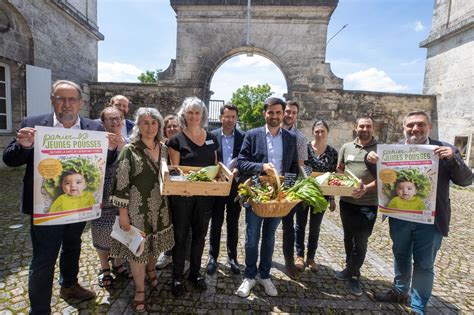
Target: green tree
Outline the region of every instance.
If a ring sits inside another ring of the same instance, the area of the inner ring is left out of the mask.
[[[269,84],[262,84],[264,85],[251,86],[245,85],[234,92],[232,97],[231,102],[236,105],[239,111],[239,119],[243,129],[248,129],[264,125],[265,123],[262,113],[264,105],[264,100],[272,95],[273,93]]]
[[[140,82],[145,83],[156,83],[159,79],[159,77],[162,71],[162,69],[158,69],[155,71],[146,70],[145,73],[141,73],[137,78]]]

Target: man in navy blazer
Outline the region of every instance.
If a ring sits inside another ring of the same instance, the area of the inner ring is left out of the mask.
[[[266,121],[265,126],[247,131],[238,159],[238,169],[244,180],[253,175],[259,175],[263,173],[272,174],[275,168],[279,174],[291,173],[298,174],[297,140],[295,135],[280,127],[286,104],[282,99],[271,97],[265,101],[263,114]],[[246,207],[246,211],[245,274],[245,278],[235,294],[246,298],[256,283],[256,278],[258,271],[260,276],[258,281],[264,288],[267,295],[275,297],[278,293],[270,278],[270,272],[275,239],[275,232],[282,218],[263,218],[256,215],[250,207]],[[260,264],[257,270],[258,250],[258,245],[261,234]]]
[[[86,224],[85,222],[49,226],[33,225],[31,218],[30,229],[33,252],[29,273],[29,285],[28,290],[32,314],[51,314],[51,299],[55,265],[58,254],[61,248],[60,259],[60,283],[61,287],[60,294],[64,299],[72,298],[82,300],[90,299],[95,297],[95,293],[82,287],[78,283],[79,261],[81,246],[81,235]],[[26,164],[26,169],[23,181],[23,185],[21,209],[23,213],[33,215],[33,196],[34,140],[35,126],[46,126],[60,128],[67,128],[103,131],[102,125],[98,122],[79,116],[79,112],[83,102],[81,89],[75,82],[60,80],[54,83],[52,87],[51,101],[54,109],[54,113],[24,118],[14,140],[6,147],[3,153],[3,160],[6,165],[14,167]],[[109,158],[113,159],[114,153],[109,152]]]
[[[428,301],[431,295],[434,278],[434,264],[437,252],[441,245],[443,236],[448,236],[451,209],[449,197],[449,186],[451,181],[455,184],[462,186],[468,186],[472,184],[473,176],[472,172],[464,162],[458,150],[450,144],[428,138],[432,128],[431,118],[428,113],[421,111],[415,111],[407,114],[403,120],[403,126],[405,138],[405,144],[426,144],[438,146],[433,150],[439,157],[439,163],[437,183],[435,218],[434,224],[417,223],[394,218],[389,218],[390,235],[393,243],[392,249],[394,257],[394,281],[392,289],[387,292],[378,292],[374,294],[376,300],[384,302],[398,302],[407,303],[411,294],[411,308],[413,313],[420,314],[425,314]],[[367,162],[375,164],[378,158],[377,154],[372,152],[367,155]]]
[[[244,137],[244,133],[235,127],[238,119],[238,110],[235,105],[228,103],[220,108],[220,120],[223,126],[211,132],[216,136],[219,146],[217,153],[218,161],[224,163],[234,175],[234,179],[231,188],[229,196],[216,198],[212,213],[211,221],[210,234],[209,261],[207,267],[207,274],[212,275],[217,271],[217,260],[219,253],[220,241],[225,209],[226,209],[227,241],[227,250],[228,260],[232,273],[236,274],[240,274],[240,269],[237,257],[238,231],[238,224],[241,208],[240,203],[236,200],[238,184],[237,158],[241,148]]]

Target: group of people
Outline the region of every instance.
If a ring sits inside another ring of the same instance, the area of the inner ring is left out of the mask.
[[[245,267],[243,283],[235,290],[238,296],[247,297],[258,282],[268,296],[278,296],[278,290],[272,282],[270,273],[275,242],[275,232],[281,221],[283,230],[283,250],[287,274],[292,278],[307,267],[314,272],[318,268],[315,257],[324,212],[314,214],[311,208],[300,204],[282,218],[261,218],[247,205],[242,207],[236,197],[238,184],[253,176],[265,173],[298,174],[304,168],[319,172],[350,171],[362,180],[351,197],[341,197],[339,206],[344,233],[346,267],[334,275],[337,279],[346,281],[351,292],[357,296],[362,295],[359,278],[368,243],[377,215],[377,183],[373,165],[377,160],[374,121],[371,117],[358,117],[355,126],[356,139],[340,148],[339,153],[328,144],[329,124],[322,120],[316,120],[312,128],[313,139],[309,142],[296,126],[300,105],[295,101],[286,102],[280,98],[270,97],[265,102],[263,112],[266,125],[245,132],[237,129],[238,109],[234,104],[226,104],[219,110],[222,127],[211,132],[205,129],[208,116],[206,105],[196,97],[185,98],[177,114],[163,118],[157,109],[149,107],[137,108],[133,122],[126,119],[129,102],[125,96],[116,94],[102,111],[98,120],[92,120],[78,115],[83,101],[80,87],[72,81],[59,80],[52,85],[51,100],[54,111],[50,114],[24,118],[14,140],[4,149],[3,160],[8,167],[26,165],[21,208],[24,213],[33,214],[34,126],[106,131],[109,143],[105,176],[101,218],[92,221],[92,237],[100,262],[99,285],[109,289],[117,279],[112,276],[134,280],[135,286],[133,305],[136,312],[146,312],[145,278],[152,289],[158,285],[156,268],[162,268],[172,261],[172,294],[178,298],[185,293],[185,277],[196,290],[204,291],[208,288],[200,267],[206,236],[209,228],[209,259],[205,269],[209,276],[217,271],[222,226],[226,218],[228,264],[233,275],[241,273],[237,252],[240,210],[245,210]],[[393,288],[388,292],[374,294],[379,301],[407,303],[411,291],[412,312],[423,313],[432,290],[434,261],[443,236],[447,236],[450,216],[449,181],[465,186],[472,183],[472,174],[453,145],[430,139],[431,121],[427,112],[409,112],[403,120],[405,144],[435,144],[434,153],[440,156],[435,225],[416,223],[390,218],[390,233],[393,243],[395,276]],[[34,254],[30,266],[28,290],[32,314],[47,314],[51,312],[52,287],[56,258],[60,255],[60,296],[65,299],[73,298],[83,300],[95,298],[94,292],[79,285],[78,279],[81,238],[86,222],[48,226],[36,225],[31,221],[30,230]],[[222,162],[234,175],[229,197],[200,196],[162,196],[160,192],[160,168],[162,159],[166,159],[169,164],[204,167]],[[146,241],[143,253],[137,257],[125,246],[109,236],[117,215],[120,228],[127,232],[132,225],[141,230]],[[331,212],[336,208],[334,196],[326,196]],[[309,213],[309,233],[305,247],[305,232]],[[130,272],[122,263],[126,261],[130,266]]]

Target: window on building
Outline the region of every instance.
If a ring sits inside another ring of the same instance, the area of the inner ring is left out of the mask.
[[[11,110],[10,81],[10,70],[8,65],[0,63],[0,132],[11,132]]]

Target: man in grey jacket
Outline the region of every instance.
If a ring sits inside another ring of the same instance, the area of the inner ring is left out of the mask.
[[[441,245],[442,238],[448,234],[451,211],[449,196],[449,181],[461,186],[467,186],[472,184],[473,173],[464,162],[458,150],[450,144],[428,138],[432,127],[430,116],[424,110],[407,113],[403,120],[403,124],[405,139],[405,144],[428,144],[437,146],[433,152],[439,156],[439,166],[436,199],[435,220],[434,225],[411,222],[389,217],[390,235],[393,242],[394,266],[394,282],[393,287],[390,291],[383,293],[376,293],[374,296],[376,300],[384,302],[396,302],[407,303],[411,285],[411,304],[412,312],[418,314],[425,314],[426,305],[431,295],[434,277],[433,267],[436,255]],[[367,157],[368,163],[376,163],[378,156],[372,151]],[[412,259],[413,261],[413,273],[412,270]]]

